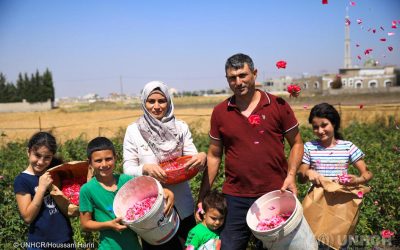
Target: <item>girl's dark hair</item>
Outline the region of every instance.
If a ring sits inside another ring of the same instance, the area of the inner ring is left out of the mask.
[[[327,119],[331,122],[334,127],[334,138],[337,139],[343,139],[343,137],[339,131],[341,121],[340,116],[337,110],[331,105],[327,103],[321,103],[317,105],[316,105],[311,109],[310,114],[308,120],[310,124],[311,124],[314,117],[322,118],[326,118]]]
[[[224,195],[216,190],[211,190],[213,191],[209,191],[204,198],[202,203],[202,207],[205,213],[206,212],[212,208],[217,210],[222,216],[225,216],[227,211],[227,206],[226,201]]]
[[[27,148],[28,146],[28,151],[31,152],[32,150],[36,150],[43,146],[47,147],[51,153],[55,154],[57,150],[57,145],[56,140],[54,136],[47,132],[38,132],[32,136],[28,142]]]
[[[112,151],[114,156],[116,155],[115,148],[113,144],[108,138],[104,137],[96,137],[88,143],[87,150],[87,157],[90,161],[91,159],[92,153],[96,151],[109,150],[111,150]]]

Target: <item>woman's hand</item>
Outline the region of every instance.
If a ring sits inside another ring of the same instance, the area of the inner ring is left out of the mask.
[[[319,179],[323,176],[321,175],[316,171],[311,169],[310,169],[305,172],[306,176],[310,182],[311,182],[316,185],[321,185],[321,180]]]
[[[159,165],[155,164],[145,164],[143,167],[143,174],[146,175],[153,177],[159,181],[161,182],[165,182],[167,176],[165,172]]]
[[[174,203],[174,196],[173,192],[166,188],[164,188],[164,195],[166,202],[165,206],[164,211],[163,211],[165,215],[169,215],[172,211]]]
[[[196,168],[200,170],[200,171],[204,170],[204,169],[206,162],[207,157],[206,153],[202,152],[198,153],[200,154],[194,155],[193,155],[191,159],[187,162],[185,163],[184,167],[187,169]]]

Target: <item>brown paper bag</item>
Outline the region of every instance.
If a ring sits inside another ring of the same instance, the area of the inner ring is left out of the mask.
[[[50,169],[48,171],[51,175],[53,179],[52,189],[50,193],[52,196],[58,207],[63,214],[70,217],[74,217],[79,216],[79,206],[74,204],[70,203],[69,199],[65,196],[61,190],[62,188],[62,180],[67,179],[81,177],[86,177],[87,182],[92,176],[92,172],[89,168],[88,161],[75,161],[71,162],[65,163]]]
[[[341,185],[326,178],[323,178],[319,187],[314,186],[305,197],[302,203],[304,215],[314,234],[317,240],[335,249],[339,249],[346,240],[348,235],[354,234],[355,228],[358,221],[358,216],[362,201],[362,198],[358,198],[358,193],[362,192],[363,195],[369,192],[371,188],[362,185],[351,187]]]

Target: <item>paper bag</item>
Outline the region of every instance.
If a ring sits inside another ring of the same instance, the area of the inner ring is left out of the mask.
[[[56,203],[61,212],[65,215],[70,217],[74,217],[79,216],[79,206],[71,203],[69,199],[62,191],[62,181],[75,178],[85,178],[87,182],[92,176],[92,172],[89,168],[88,161],[76,161],[72,162],[65,163],[50,169],[48,171],[51,175],[53,179],[52,189],[50,193],[52,197]]]
[[[356,225],[358,221],[358,216],[362,201],[363,200],[359,196],[364,195],[370,191],[370,187],[368,187],[361,185],[351,187],[341,185],[326,178],[321,179],[321,186],[314,186],[307,194],[302,203],[304,216],[311,228],[317,240],[335,249],[339,249],[346,240],[348,235],[352,235],[354,233]]]

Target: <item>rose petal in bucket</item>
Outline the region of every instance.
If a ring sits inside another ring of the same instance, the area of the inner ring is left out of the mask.
[[[193,156],[183,156],[173,160],[164,162],[159,165],[163,168],[167,175],[167,180],[166,178],[165,184],[177,184],[188,180],[194,177],[199,171],[197,168],[191,168],[187,170],[183,167],[186,162],[190,160]]]
[[[279,190],[275,190],[264,195],[257,199],[250,208],[246,217],[247,224],[255,237],[261,240],[266,248],[271,249],[302,250],[317,249],[318,245],[312,231],[303,215],[302,205],[294,195],[288,191],[282,192]],[[269,228],[257,226],[272,218],[276,219]],[[275,217],[278,215],[287,219],[283,221],[280,221]]]
[[[113,205],[113,210],[116,216],[123,218],[123,223],[138,234],[141,238],[150,244],[155,245],[160,245],[170,240],[176,233],[179,227],[179,218],[175,210],[168,215],[164,215],[163,211],[165,206],[163,186],[155,179],[148,176],[141,176],[133,179],[124,184],[117,193]],[[146,211],[138,211],[141,209],[137,209],[136,212],[144,214],[133,219],[131,218],[126,218],[128,211],[133,208],[134,205],[144,205],[144,202],[148,202],[145,206]],[[155,198],[154,203],[150,206],[150,201]]]

